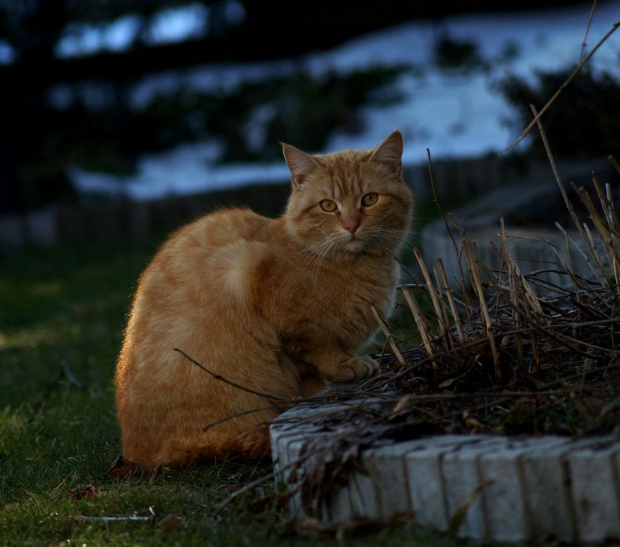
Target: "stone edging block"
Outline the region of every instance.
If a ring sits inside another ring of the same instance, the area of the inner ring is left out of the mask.
[[[462,518],[458,533],[460,537],[489,541],[513,542],[554,538],[568,542],[593,542],[620,538],[620,436],[574,438],[555,436],[518,438],[487,435],[444,435],[413,440],[365,450],[359,459],[364,472],[354,471],[349,476],[349,485],[333,493],[323,508],[321,519],[333,524],[357,517],[387,519],[411,511],[418,525],[446,531],[459,511]],[[305,446],[319,435],[328,443],[337,433],[312,423],[312,416],[324,412],[326,407],[301,405],[286,412],[270,426],[275,469],[283,469],[285,481],[290,472],[285,468],[297,459]],[[289,504],[289,514],[297,519],[305,516],[298,493]]]

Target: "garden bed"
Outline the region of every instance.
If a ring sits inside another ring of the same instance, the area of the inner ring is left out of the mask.
[[[415,252],[420,274],[401,286],[400,305],[408,307],[419,334],[416,345],[406,341],[379,318],[386,340],[379,374],[355,385],[336,385],[304,402],[318,404],[307,417],[293,416],[296,428],[310,424],[318,435],[297,439],[296,460],[289,457],[289,481],[302,495],[304,514],[318,515],[347,483],[352,471],[365,469],[365,454],[391,445],[442,436],[538,437],[597,440],[608,434],[615,438],[620,428],[620,353],[617,349],[620,325],[620,229],[610,185],[602,186],[594,175],[594,198],[582,188],[576,190],[590,219],[580,219],[567,197],[565,203],[580,244],[564,231],[565,249],[552,245],[554,273],[564,279],[564,283],[552,284],[542,276],[551,266],[541,265],[538,272],[524,274],[513,256],[503,221],[497,228],[500,244],[491,246],[498,266],[491,267],[481,258],[478,247],[452,214],[444,219],[461,274],[456,283],[449,281],[441,260],[430,269],[419,253]],[[616,493],[618,468],[612,467],[610,488]],[[580,254],[586,271],[576,268],[573,255]],[[561,195],[566,195],[560,180]],[[614,493],[614,505],[620,503]]]

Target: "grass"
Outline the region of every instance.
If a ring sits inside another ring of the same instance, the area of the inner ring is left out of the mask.
[[[184,545],[308,545],[324,539],[316,533],[303,537],[290,533],[285,514],[274,503],[274,494],[262,498],[264,490],[251,491],[215,515],[214,510],[235,488],[269,472],[269,462],[220,462],[183,471],[166,471],[153,481],[146,477],[121,480],[104,479],[104,474],[121,452],[114,404],[113,379],[115,359],[120,347],[125,320],[137,278],[162,238],[139,242],[114,242],[93,246],[61,246],[45,249],[27,249],[0,254],[0,545],[149,545],[165,543]],[[347,536],[346,543],[361,545],[398,545],[451,546],[463,544],[446,537],[417,530],[410,525],[387,526],[371,534],[355,538]],[[110,522],[80,518],[106,516],[150,516],[149,520]],[[91,499],[78,499],[86,490],[91,484],[95,491]]]

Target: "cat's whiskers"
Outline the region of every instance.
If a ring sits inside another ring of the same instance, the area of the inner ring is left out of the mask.
[[[324,249],[319,256],[318,256],[314,266],[312,280],[316,281],[318,273],[326,258],[329,252],[336,247],[336,242],[334,239],[335,234],[331,234],[326,240],[327,244]]]
[[[342,240],[346,237],[345,234],[337,233],[331,233],[323,236],[323,239],[305,248],[299,253],[304,252],[308,253],[308,256],[302,268],[302,271],[307,269],[312,263],[313,265],[312,281],[316,281],[319,272],[324,262],[331,251],[336,251],[338,247],[347,242]]]
[[[321,248],[326,244],[326,240],[328,240],[330,236],[325,236],[319,241],[307,246],[302,247],[296,254],[297,255],[304,254],[308,253],[313,256],[320,253]]]
[[[337,234],[333,234],[324,235],[324,239],[314,246],[315,248],[311,250],[311,257],[305,267],[309,266],[314,260],[314,264],[312,277],[313,281],[316,281],[318,273],[328,254],[337,247]]]
[[[319,241],[307,247],[302,248],[297,254],[307,254],[307,257],[303,266],[302,271],[315,261],[318,261],[323,255],[329,251],[328,247],[331,246],[331,235],[328,235]]]
[[[366,230],[365,235],[369,242],[374,246],[379,245],[393,249],[400,247],[403,240],[403,232],[398,229],[389,227],[387,226],[375,225],[370,227]]]

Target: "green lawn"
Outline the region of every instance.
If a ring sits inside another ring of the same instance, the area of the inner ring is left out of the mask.
[[[156,249],[157,240],[21,250],[0,254],[0,545],[120,545],[165,543],[184,545],[299,545],[318,542],[320,536],[300,537],[289,534],[285,514],[270,502],[259,502],[261,491],[251,491],[215,515],[213,509],[239,485],[268,473],[270,463],[220,463],[183,471],[166,471],[152,482],[148,477],[119,480],[104,480],[105,472],[120,454],[119,430],[115,415],[112,379],[116,355],[120,347],[126,315],[139,273]],[[436,534],[428,535],[407,525],[385,529],[356,539],[348,538],[347,543],[366,545],[456,545],[460,543]],[[128,516],[152,516],[150,520],[110,522],[79,517]],[[75,493],[91,485],[98,489],[94,499],[75,499]]]

